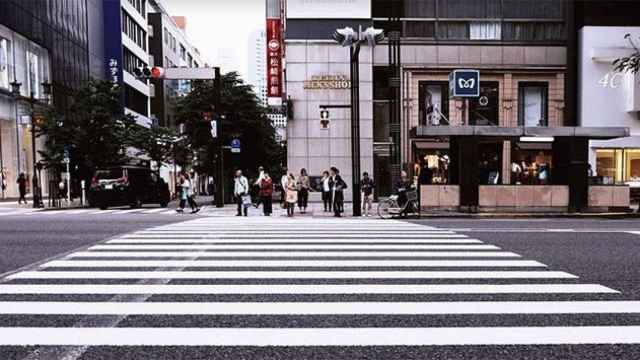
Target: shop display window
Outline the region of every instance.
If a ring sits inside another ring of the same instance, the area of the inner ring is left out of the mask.
[[[448,82],[438,81],[421,81],[419,84],[419,114],[420,124],[429,126],[448,125],[449,123],[449,86]]]
[[[448,150],[432,149],[425,149],[417,153],[414,168],[414,173],[418,178],[418,183],[421,185],[440,185],[449,184],[449,171],[451,164],[451,159]]]
[[[502,169],[502,156],[503,142],[492,142],[490,143],[481,143],[478,148],[479,152],[479,185],[499,185],[502,181],[501,171]]]
[[[521,126],[533,127],[540,126],[548,126],[548,83],[520,83],[519,87],[518,104],[518,125]]]
[[[551,148],[551,144],[545,145],[536,145],[537,149],[529,146],[531,144],[516,144],[512,150],[510,170],[511,172],[511,184],[516,185],[547,185],[551,184],[553,164],[553,160]]]
[[[597,182],[606,185],[632,183],[640,183],[640,149],[600,149],[596,151],[596,169],[593,174],[598,180]]]

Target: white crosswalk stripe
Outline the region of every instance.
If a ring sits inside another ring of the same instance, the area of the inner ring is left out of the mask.
[[[360,346],[640,344],[640,327],[632,323],[616,325],[598,323],[598,315],[610,314],[621,316],[640,315],[640,301],[623,300],[616,289],[582,280],[570,272],[549,270],[544,263],[462,234],[427,226],[394,221],[341,219],[226,218],[200,217],[185,222],[139,231],[111,239],[0,279],[0,324],[0,345],[25,346]],[[77,316],[87,320],[71,326],[39,326],[46,316]],[[388,326],[345,325],[344,319],[367,319],[372,316],[397,321]],[[131,316],[133,322],[100,326],[99,316]],[[114,214],[163,214],[175,211],[165,209],[113,210]],[[550,319],[550,326],[538,326],[539,317]],[[447,319],[469,320],[463,324],[447,324]],[[413,320],[398,326],[398,316]],[[510,320],[516,317],[524,322],[516,327]],[[83,215],[78,209],[65,212]]]

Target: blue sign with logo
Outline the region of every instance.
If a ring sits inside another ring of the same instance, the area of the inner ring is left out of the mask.
[[[233,139],[231,142],[231,152],[234,153],[240,153],[241,151],[241,143],[239,139]]]
[[[480,72],[477,70],[461,69],[463,70],[454,70],[449,76],[450,95],[454,97],[479,97],[480,93]]]
[[[105,78],[121,88],[120,95],[120,100],[123,107],[124,105],[123,72],[123,55],[121,14],[122,10],[120,1],[103,1],[104,28],[104,54]]]

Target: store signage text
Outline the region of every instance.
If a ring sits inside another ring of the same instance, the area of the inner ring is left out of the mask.
[[[342,75],[323,75],[321,76],[312,76],[311,80],[304,81],[304,89],[314,90],[337,89],[351,89],[351,82],[346,76]]]
[[[273,98],[282,98],[282,41],[281,20],[271,18],[267,20],[267,89],[268,97]]]

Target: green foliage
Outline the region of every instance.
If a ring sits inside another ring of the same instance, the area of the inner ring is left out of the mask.
[[[126,149],[133,141],[132,137],[137,126],[133,117],[123,115],[120,103],[120,90],[110,82],[93,80],[73,95],[74,102],[66,109],[50,109],[37,129],[37,136],[45,136],[45,150],[40,152],[46,167],[55,167],[61,164],[64,146],[69,147],[73,164],[92,170],[96,168],[124,163],[128,159]]]
[[[178,142],[176,132],[172,129],[166,127],[152,126],[149,128],[138,126],[130,130],[129,138],[132,148],[137,150],[136,156],[146,156],[150,159],[158,164],[166,163],[174,158],[174,144]]]
[[[190,148],[181,147],[185,153],[191,152],[194,156],[177,156],[186,164],[190,165],[199,173],[215,174],[215,166],[217,159],[216,150],[221,140],[224,146],[229,145],[232,139],[237,138],[241,141],[242,149],[240,154],[230,154],[225,150],[225,169],[227,176],[231,176],[234,169],[239,168],[252,175],[256,172],[259,166],[263,166],[274,174],[280,174],[284,149],[275,141],[274,130],[266,115],[266,110],[261,104],[249,85],[245,84],[236,72],[231,72],[223,75],[222,80],[221,100],[219,109],[213,109],[215,92],[213,81],[195,81],[192,85],[192,92],[179,100],[176,109],[176,122],[185,124],[186,136],[189,140]],[[213,112],[222,124],[222,136],[215,140],[211,136],[210,129],[210,123],[203,120],[204,112]]]
[[[615,72],[630,72],[634,74],[640,70],[640,50],[632,39],[630,34],[626,34],[625,37],[634,49],[634,52],[629,56],[620,58],[615,60],[612,64]]]

